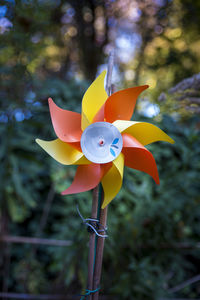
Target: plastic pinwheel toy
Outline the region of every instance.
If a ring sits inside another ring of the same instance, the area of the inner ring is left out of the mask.
[[[45,141],[38,139],[36,141],[45,151],[61,164],[68,165],[78,165],[74,180],[69,188],[61,193],[65,195],[83,192],[93,189],[101,182],[104,192],[104,197],[102,209],[106,207],[119,191],[122,185],[124,165],[128,167],[148,173],[154,180],[159,185],[159,177],[156,163],[153,156],[145,147],[148,144],[158,141],[174,142],[167,134],[157,127],[149,123],[130,121],[133,113],[137,98],[141,92],[149,87],[146,85],[125,89],[114,93],[108,97],[104,87],[104,79],[107,71],[103,71],[99,76],[91,85],[83,96],[81,114],[61,109],[49,98],[49,105],[52,122],[55,132],[58,138],[52,141]]]

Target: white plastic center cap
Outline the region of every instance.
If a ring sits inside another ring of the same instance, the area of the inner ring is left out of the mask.
[[[86,158],[92,162],[101,164],[110,162],[114,160],[120,154],[122,149],[123,143],[122,137],[119,131],[115,126],[110,123],[106,122],[96,122],[87,127],[83,132],[81,138],[81,147],[82,151]]]

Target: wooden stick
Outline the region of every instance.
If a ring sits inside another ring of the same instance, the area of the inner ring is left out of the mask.
[[[31,300],[76,300],[80,300],[80,296],[78,295],[74,295],[56,294],[52,295],[44,294],[37,294],[39,295],[32,294],[28,294],[11,292],[3,293],[5,292],[0,292],[0,299],[5,297],[7,299]],[[113,300],[113,297],[110,297],[106,295],[102,296],[101,295],[100,299],[105,300]],[[194,299],[196,300],[200,300],[200,299]],[[171,300],[169,299],[168,299],[166,300]],[[191,299],[189,300],[194,300],[192,299]]]
[[[94,273],[93,286],[93,290],[97,289],[99,287],[100,283],[102,267],[103,258],[104,242],[105,238],[98,237],[97,246],[96,259]],[[105,209],[101,210],[100,219],[100,224],[101,224],[105,227],[106,227],[107,221],[107,206]],[[97,290],[97,292],[93,294],[93,300],[98,300],[99,298],[99,293]]]
[[[4,236],[0,236],[0,243],[22,243],[43,245],[50,246],[54,246],[65,247],[69,246],[73,244],[73,242],[69,240],[63,240],[49,239],[32,237],[16,236],[2,235]],[[137,244],[134,246],[138,249],[153,249],[157,250],[162,249],[176,249],[185,250],[200,249],[200,243],[193,244],[187,243],[175,243],[171,244],[164,243],[157,245],[156,246],[151,244]]]
[[[93,282],[93,290],[99,289],[101,276],[103,257],[104,243],[104,238],[100,237],[98,237],[97,241],[96,258],[94,271]],[[114,52],[113,50],[110,54],[108,61],[108,68],[106,84],[106,89],[108,96],[110,96],[112,92],[112,87],[111,83],[112,73],[114,62]],[[101,209],[100,214],[100,224],[104,227],[102,228],[106,228],[107,220],[107,206],[105,209]],[[92,295],[92,300],[98,300],[99,298],[99,291],[98,291]],[[101,203],[103,199],[103,197],[102,196]]]
[[[196,282],[200,281],[200,274],[197,275],[193,277],[188,280],[187,280],[180,284],[170,289],[168,289],[169,294],[170,293],[174,293],[177,292],[182,289],[189,285],[190,285]]]
[[[76,299],[79,300],[80,298],[80,296],[66,295],[50,295],[40,294],[40,295],[16,293],[9,292],[5,293],[4,292],[0,292],[0,298],[11,299],[18,299],[23,300],[21,299],[30,300],[72,300]]]
[[[10,236],[6,235],[4,236],[0,236],[0,242],[11,243],[20,243],[37,244],[41,245],[58,246],[68,246],[72,245],[72,241],[68,240],[57,240],[53,239],[35,238],[19,236]]]
[[[93,232],[91,233],[90,234],[89,244],[88,263],[88,273],[87,284],[87,288],[88,290],[92,290],[93,288],[93,279],[94,265],[95,247],[95,233]],[[92,208],[91,217],[92,219],[96,219],[97,218],[98,202],[98,196],[99,186],[97,186],[93,191],[93,195]],[[92,300],[92,295],[88,295],[88,300]]]

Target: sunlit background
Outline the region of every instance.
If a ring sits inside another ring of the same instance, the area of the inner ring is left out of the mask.
[[[105,246],[101,292],[105,299],[165,300],[170,299],[198,299],[200,292],[200,208],[199,163],[200,144],[199,135],[200,121],[199,117],[200,89],[200,1],[184,0],[70,0],[5,0],[0,2],[0,104],[0,161],[1,213],[0,297],[4,299],[41,299],[40,295],[54,295],[57,300],[60,294],[65,295],[67,299],[76,299],[86,285],[87,269],[88,233],[76,211],[76,202],[85,218],[90,216],[92,194],[90,192],[71,196],[61,196],[60,192],[70,185],[75,173],[75,168],[61,166],[45,154],[35,143],[35,138],[50,140],[55,138],[49,114],[47,99],[51,96],[61,108],[80,112],[82,96],[89,85],[101,71],[107,68],[108,55],[114,48],[115,60],[112,80],[116,90],[146,84],[150,86],[139,98],[133,119],[152,123],[163,129],[177,142],[173,146],[162,142],[147,147],[155,157],[160,175],[160,186],[156,186],[149,175],[133,170],[126,170],[122,190],[109,206],[108,219],[108,237]],[[37,238],[39,242],[33,244],[32,238]]]

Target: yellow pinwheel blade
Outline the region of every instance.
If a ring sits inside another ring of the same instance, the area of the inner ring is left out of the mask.
[[[124,156],[121,152],[120,154],[113,162],[112,166],[106,174],[101,181],[103,187],[104,193],[104,200],[102,205],[102,209],[103,209],[110,203],[120,190],[120,189],[122,185],[123,178],[124,162]]]
[[[58,139],[51,141],[44,141],[36,138],[36,142],[51,156],[57,161],[62,164],[64,165],[83,164],[90,164],[90,163],[85,157],[82,152],[79,151],[70,145]]]
[[[159,128],[152,124],[144,122],[140,122],[128,121],[118,120],[112,123],[114,124],[112,125],[116,126],[121,133],[126,133],[131,135],[139,141],[142,145],[146,145],[157,141],[163,141],[168,142],[173,144],[174,140],[171,138],[163,131]]]
[[[102,105],[104,104],[108,97],[106,92],[104,88],[104,79],[106,75],[106,71],[103,71],[89,87],[85,93],[83,97],[82,104],[82,112],[81,127],[83,131],[87,126],[89,126],[90,125],[97,112],[98,112]]]

